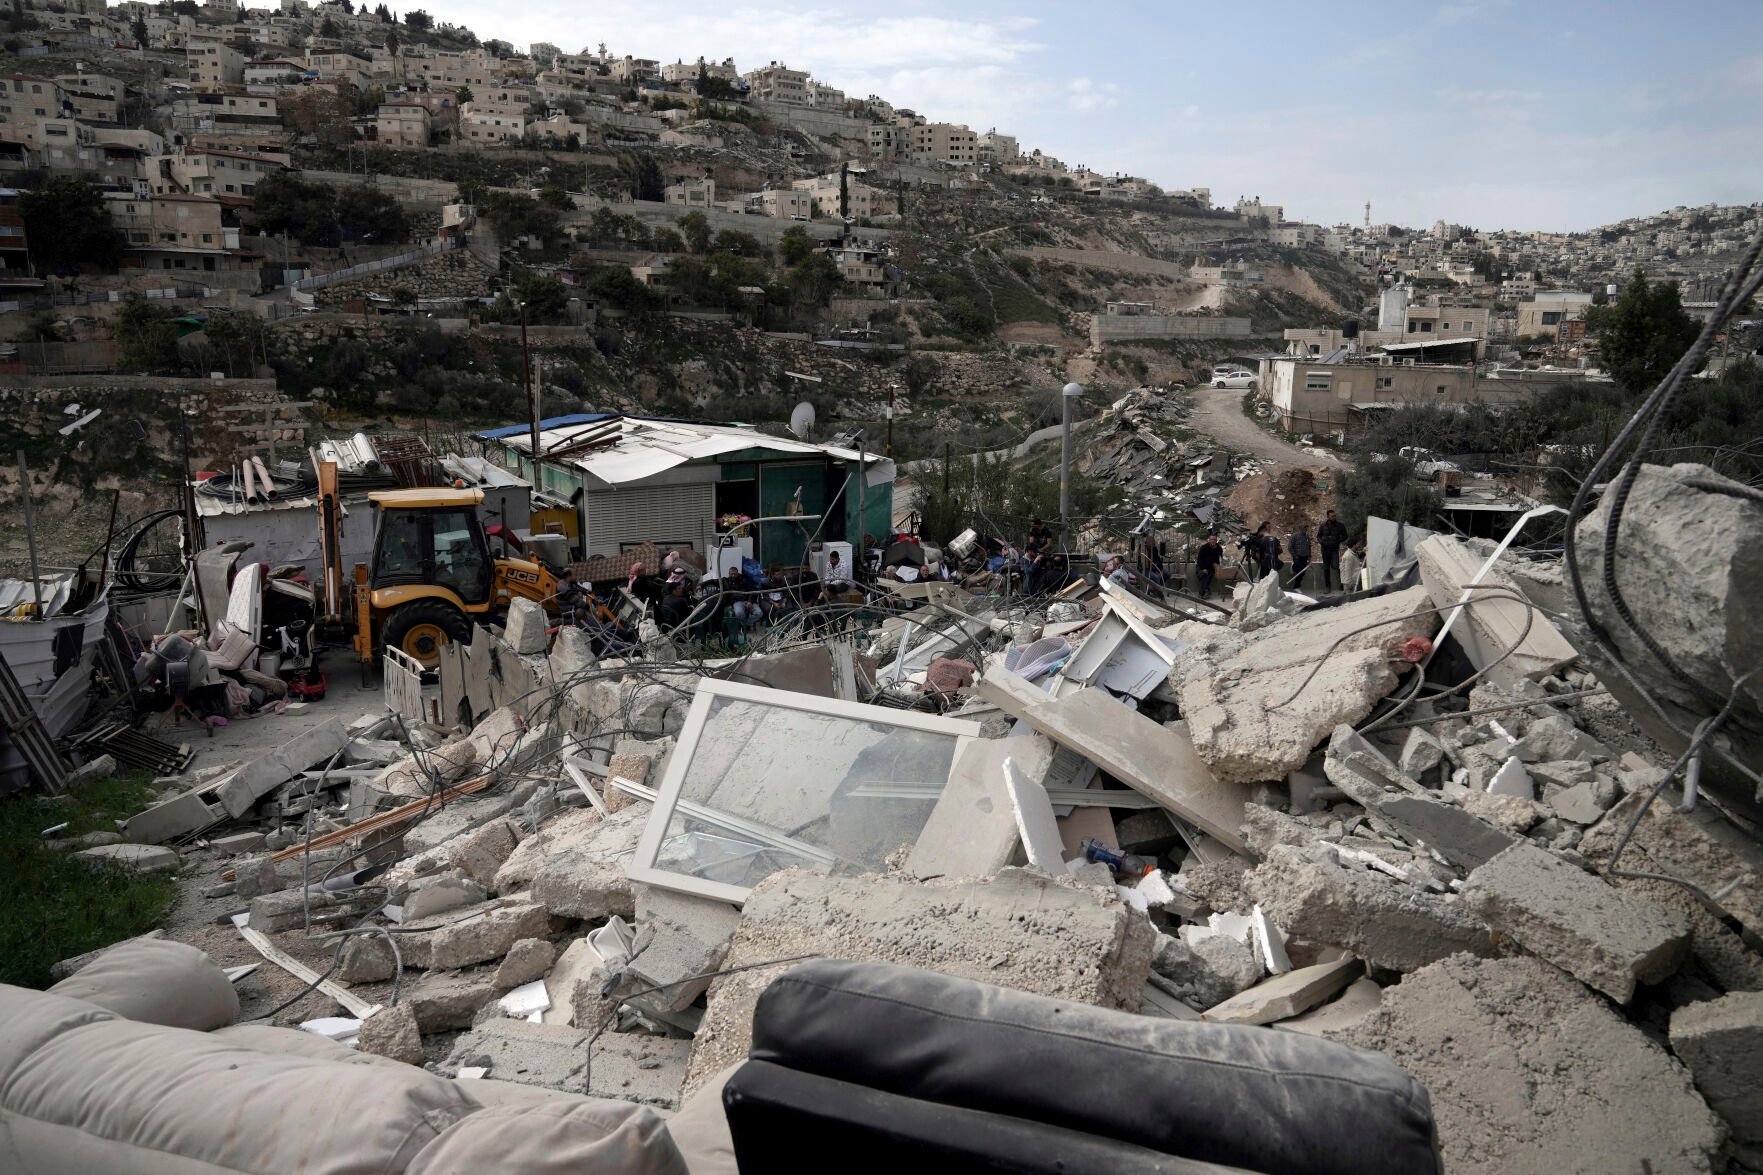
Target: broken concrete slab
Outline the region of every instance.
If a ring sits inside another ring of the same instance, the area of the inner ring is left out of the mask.
[[[588,1073],[588,1096],[615,1099],[672,1110],[678,1107],[693,1041],[638,1033],[603,1033],[592,1042]]]
[[[1514,843],[1515,838],[1488,825],[1462,809],[1441,800],[1413,780],[1348,725],[1342,724],[1333,731],[1325,760],[1325,772],[1332,783],[1366,811],[1374,826],[1433,848],[1458,867],[1471,870]]]
[[[1298,1016],[1279,1021],[1275,1026],[1279,1029],[1332,1038],[1337,1037],[1362,1022],[1380,1007],[1383,989],[1370,978],[1360,978],[1351,983],[1338,997]]]
[[[1402,646],[1411,637],[1432,635],[1439,623],[1425,589],[1418,587],[1278,620],[1261,631],[1247,635],[1215,625],[1181,624],[1175,634],[1190,646],[1175,668],[1183,712],[1195,749],[1219,781],[1245,783],[1282,779],[1307,761],[1313,748],[1338,724],[1359,722],[1398,683]]]
[[[1587,781],[1568,788],[1559,789],[1547,796],[1545,801],[1558,817],[1571,823],[1583,826],[1594,824],[1602,818],[1615,796],[1609,791],[1601,791],[1595,782]]]
[[[567,1026],[496,1017],[485,1020],[456,1039],[450,1056],[437,1067],[446,1075],[456,1075],[462,1066],[486,1067],[493,1079],[581,1094],[588,1093],[589,1052],[590,1038],[586,1032]]]
[[[406,799],[423,798],[437,793],[440,789],[457,784],[476,772],[481,755],[479,749],[469,737],[462,737],[410,757],[388,768],[380,781],[380,787],[388,794]]]
[[[1438,535],[1422,540],[1416,551],[1422,581],[1438,607],[1448,608],[1458,604],[1467,588],[1471,599],[1450,630],[1476,669],[1487,671],[1495,682],[1520,677],[1535,680],[1551,676],[1577,660],[1577,651],[1546,616],[1527,605],[1517,584],[1495,566],[1475,580],[1487,558],[1453,537]],[[1502,594],[1470,587],[1475,582],[1476,588],[1505,589]]]
[[[100,845],[73,853],[71,858],[95,869],[113,868],[129,872],[147,874],[176,872],[181,866],[181,859],[175,851],[160,845],[130,844]]]
[[[1512,753],[1524,763],[1566,760],[1597,762],[1607,761],[1612,757],[1608,747],[1579,729],[1566,716],[1554,714],[1532,721],[1524,734],[1514,744]]]
[[[541,978],[552,968],[555,958],[555,947],[546,939],[520,939],[511,946],[498,967],[492,982],[498,990],[508,990]]]
[[[1226,935],[1213,935],[1188,943],[1170,935],[1161,935],[1152,962],[1153,972],[1167,981],[1169,993],[1195,1009],[1214,1006],[1251,987],[1262,979],[1264,972],[1252,949],[1241,941]]]
[[[510,600],[504,631],[504,638],[517,655],[528,656],[545,654],[549,642],[548,618],[542,606],[535,601],[520,596]]]
[[[121,829],[127,841],[143,844],[159,844],[198,832],[226,818],[225,810],[210,801],[203,792],[191,791],[145,809],[126,820]]]
[[[415,1012],[408,1003],[383,1008],[361,1022],[355,1046],[359,1052],[380,1056],[414,1066],[422,1066],[424,1057],[419,1027]]]
[[[101,754],[67,773],[62,782],[63,788],[69,792],[74,792],[87,785],[111,778],[117,773],[117,761],[111,754]]]
[[[421,928],[409,927],[399,936],[406,966],[437,970],[450,970],[501,958],[519,939],[548,937],[557,928],[548,912],[523,894],[508,897],[482,907],[443,914],[434,926]]]
[[[377,982],[393,978],[396,973],[398,961],[388,936],[376,934],[358,934],[351,937],[343,949],[337,975],[341,982],[349,984]]]
[[[1037,733],[999,739],[971,739],[960,746],[945,785],[908,858],[905,871],[918,878],[990,876],[1010,863],[1019,842],[1019,833],[1004,784],[1002,766],[1006,758],[1013,759],[1030,780],[1042,779],[1055,752],[1051,741]]]
[[[1451,896],[1431,894],[1382,874],[1331,864],[1328,850],[1276,846],[1264,862],[1244,876],[1244,891],[1295,936],[1348,949],[1371,965],[1409,972],[1460,951],[1487,957],[1498,953],[1486,926]]]
[[[516,830],[506,821],[498,820],[472,832],[455,838],[447,844],[448,857],[454,868],[478,885],[487,889],[495,884],[497,870],[513,851],[518,841]]]
[[[570,941],[544,978],[550,1006],[542,1015],[542,1022],[563,1025],[575,1024],[585,1028],[597,1030],[600,1020],[611,1013],[611,1002],[602,1002],[601,992],[608,978],[601,965],[601,960],[586,937]],[[601,1007],[603,1015],[590,1021],[575,1014],[586,1004]]]
[[[406,922],[432,917],[453,910],[486,902],[488,895],[484,887],[475,881],[461,876],[448,874],[420,879],[412,883],[402,902],[403,917]]]
[[[1444,744],[1423,727],[1413,727],[1409,731],[1400,753],[1398,765],[1402,774],[1417,781],[1422,780],[1439,766],[1445,754]]]
[[[976,684],[975,692],[1054,741],[1081,752],[1103,770],[1239,853],[1246,850],[1239,833],[1244,805],[1252,798],[1246,785],[1216,779],[1196,752],[1183,722],[1160,725],[1130,709],[1103,690],[1089,687],[1055,701],[1013,673],[989,673]]]
[[[730,968],[801,954],[840,959],[894,962],[1102,1007],[1135,1008],[1145,986],[1157,933],[1147,920],[1104,892],[1019,869],[1006,869],[990,880],[913,883],[893,876],[828,877],[792,868],[769,876],[753,889],[724,963]],[[710,989],[708,1009],[696,1037],[685,1095],[748,1053],[754,1002],[782,969],[766,968],[719,977]]]
[[[1480,960],[1457,955],[1416,972],[1384,991],[1380,1009],[1340,1036],[1344,1043],[1384,1051],[1429,1090],[1445,1169],[1459,1175],[1504,1175],[1516,1171],[1707,1171],[1725,1130],[1691,1085],[1688,1073],[1661,1048],[1571,977],[1535,958]]]
[[[1013,760],[1006,758],[1003,765],[1005,785],[1015,823],[1030,866],[1053,875],[1064,873],[1064,847],[1059,827],[1046,791],[1040,784],[1024,776]]]
[[[1669,1038],[1672,1051],[1688,1067],[1697,1088],[1712,1110],[1723,1118],[1731,1130],[1731,1142],[1737,1158],[1751,1167],[1763,1165],[1763,991],[1733,992],[1719,998],[1678,1008],[1670,1015]]]
[[[634,886],[637,938],[627,972],[641,978],[641,987],[667,985],[651,997],[667,1010],[680,1011],[690,1006],[710,986],[711,978],[696,978],[719,968],[741,919],[740,911],[726,903],[646,885]]]
[[[422,976],[409,986],[401,1001],[411,1007],[421,1032],[425,1034],[467,1028],[473,1024],[480,1010],[496,998],[497,993],[486,971],[464,973],[432,973]]]
[[[498,869],[491,889],[492,893],[510,893],[529,889],[538,870],[548,856],[590,843],[598,831],[601,820],[599,813],[590,807],[562,811],[544,822],[536,833],[523,839]]]
[[[224,782],[219,785],[217,795],[219,805],[228,816],[236,819],[244,816],[261,800],[276,788],[314,765],[322,765],[343,750],[350,738],[341,719],[332,719],[296,735],[279,746],[270,754],[241,766]]]
[[[209,843],[211,848],[220,854],[229,856],[260,851],[266,847],[265,834],[257,832],[244,832],[225,836],[212,838]]]
[[[1290,1018],[1307,1011],[1337,994],[1361,973],[1362,967],[1358,959],[1350,957],[1293,970],[1273,977],[1203,1011],[1202,1018],[1210,1022],[1263,1025]]]
[[[613,814],[603,819],[585,844],[564,848],[550,855],[534,870],[532,897],[557,915],[592,921],[615,915],[627,918],[634,916],[634,896],[626,867],[650,813],[646,805]]]
[[[1690,923],[1680,915],[1613,888],[1607,882],[1532,844],[1517,844],[1470,874],[1462,890],[1463,903],[1495,930],[1620,1003],[1628,1003],[1638,983],[1657,983],[1672,974],[1688,955]]]
[[[1621,868],[1664,873],[1689,881],[1709,894],[1720,893],[1719,907],[1737,919],[1753,942],[1763,936],[1763,875],[1663,798],[1649,804],[1619,862]],[[1578,849],[1593,865],[1604,866],[1619,836],[1647,800],[1645,793],[1624,797],[1602,821],[1588,830]]]
[[[1492,794],[1485,792],[1472,790],[1461,794],[1461,802],[1465,811],[1493,827],[1517,836],[1526,833],[1547,817],[1548,811],[1534,801],[1517,795]]]

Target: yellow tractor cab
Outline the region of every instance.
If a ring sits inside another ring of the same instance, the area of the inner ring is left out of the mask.
[[[356,648],[366,662],[377,648],[393,646],[431,669],[438,662],[440,646],[448,641],[471,642],[473,623],[504,615],[511,599],[519,595],[555,609],[556,577],[539,562],[493,558],[477,508],[485,496],[480,489],[418,488],[374,492],[369,495],[376,517],[371,564],[356,567]]]

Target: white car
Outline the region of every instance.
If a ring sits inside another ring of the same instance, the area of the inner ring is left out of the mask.
[[[1235,370],[1216,372],[1213,380],[1212,387],[1220,389],[1245,389],[1254,390],[1256,383],[1256,378],[1254,374],[1246,371]]]

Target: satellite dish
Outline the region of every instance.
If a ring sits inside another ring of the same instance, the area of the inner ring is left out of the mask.
[[[811,403],[804,401],[797,404],[792,411],[788,427],[790,432],[799,438],[806,439],[816,419],[815,409]]]

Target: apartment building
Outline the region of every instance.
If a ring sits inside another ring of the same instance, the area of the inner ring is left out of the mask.
[[[714,179],[707,177],[699,178],[681,177],[664,187],[664,202],[671,205],[702,209],[714,207],[716,198],[716,187]]]
[[[803,106],[809,105],[809,76],[806,72],[790,69],[774,60],[766,66],[749,72],[744,77],[750,87],[750,96],[756,100]]]
[[[382,103],[376,111],[375,130],[377,141],[382,146],[404,148],[425,148],[429,146],[432,127],[430,111],[420,103],[398,101]]]
[[[124,240],[124,266],[168,270],[192,270],[209,273],[240,268],[240,259],[232,254],[239,248],[239,228],[226,226],[223,205],[212,197],[188,195],[150,195],[109,192],[103,194],[112,220]]]
[[[306,72],[306,66],[303,58],[272,58],[250,62],[243,69],[244,84],[249,87],[295,85]]]
[[[145,162],[144,177],[153,195],[193,195],[248,198],[261,178],[286,169],[290,161],[288,154],[276,152],[257,153],[214,149],[203,149],[150,157]]]
[[[1322,363],[1302,358],[1278,358],[1261,361],[1259,395],[1269,403],[1280,426],[1294,432],[1356,432],[1376,406],[1415,403],[1466,403],[1481,400],[1472,369],[1458,366],[1361,363]]]
[[[328,49],[320,52],[308,52],[302,59],[305,71],[314,75],[320,80],[351,85],[365,90],[372,83],[374,75],[371,60],[353,51],[338,49]]]
[[[977,161],[977,135],[964,125],[928,123],[912,127],[911,135],[911,151],[914,157],[928,161],[939,161],[970,166]]]
[[[185,54],[191,83],[199,90],[209,92],[219,91],[225,87],[243,84],[245,59],[237,50],[217,40],[192,40],[186,46]]]
[[[35,132],[38,119],[60,119],[71,107],[61,86],[51,80],[21,75],[0,76],[0,125],[5,125],[4,137],[17,141],[24,141],[21,135]]]
[[[726,58],[720,63],[708,62],[701,56],[695,63],[677,62],[661,66],[660,77],[662,81],[674,84],[690,84],[696,82],[700,75],[717,78],[732,84],[739,80],[739,74],[732,58]]]
[[[1517,335],[1520,339],[1536,336],[1545,336],[1552,340],[1559,337],[1559,328],[1562,323],[1574,318],[1582,318],[1592,305],[1593,297],[1590,293],[1566,291],[1537,291],[1531,301],[1521,303],[1518,308]]]
[[[643,82],[655,79],[659,76],[660,68],[658,61],[646,59],[639,59],[628,55],[610,62],[610,78],[615,82],[626,85],[635,86]]]
[[[807,95],[808,105],[816,108],[837,111],[842,111],[846,102],[846,96],[843,91],[833,86],[810,79],[807,86]]]
[[[1534,273],[1515,273],[1501,281],[1499,288],[1499,297],[1502,301],[1517,302],[1533,299],[1537,292],[1536,278]]]
[[[746,197],[746,209],[750,211],[756,209],[771,217],[781,219],[808,220],[813,214],[813,197],[809,191],[793,188],[781,189],[768,189]]]
[[[82,73],[57,76],[55,80],[62,88],[66,101],[72,104],[73,113],[84,122],[117,122],[120,118],[121,108],[126,95],[126,85],[119,79],[99,74]]]
[[[463,141],[489,144],[520,141],[524,136],[527,124],[523,108],[521,113],[504,112],[483,107],[474,101],[465,103],[460,108],[459,138]]]
[[[845,190],[848,215],[857,220],[872,219],[893,214],[897,209],[897,201],[893,194],[863,183],[855,173],[845,178]],[[794,182],[792,186],[797,190],[807,192],[810,198],[810,215],[835,218],[840,215],[840,173],[833,172]]]
[[[999,133],[995,128],[977,136],[976,143],[976,156],[979,162],[1002,165],[1017,160],[1021,153],[1017,137]]]

